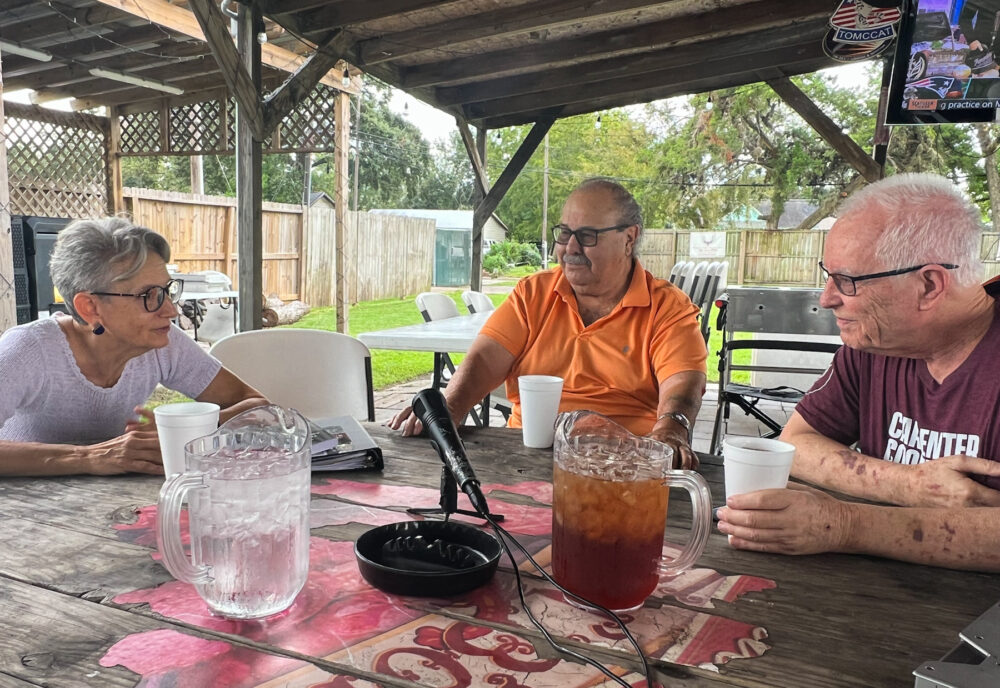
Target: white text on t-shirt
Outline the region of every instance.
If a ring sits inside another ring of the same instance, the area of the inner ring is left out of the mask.
[[[916,421],[897,411],[892,415],[888,430],[889,437],[883,459],[903,464],[915,464],[945,456],[956,455],[979,456],[980,439],[979,435],[939,431],[921,427]]]

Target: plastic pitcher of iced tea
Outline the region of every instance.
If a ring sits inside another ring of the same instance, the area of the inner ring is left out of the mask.
[[[159,549],[166,567],[176,579],[193,584],[214,614],[234,618],[261,618],[289,608],[306,582],[309,565],[309,529],[311,440],[307,421],[297,411],[271,405],[245,411],[220,427],[216,432],[185,444],[186,472],[171,476],[165,482],[159,496],[157,533]],[[181,530],[181,505],[187,500],[191,558],[184,553]]]
[[[707,483],[694,471],[672,470],[673,452],[669,446],[647,437],[638,437],[605,416],[591,411],[575,411],[559,415],[556,423],[554,445],[552,567],[555,580],[575,595],[616,612],[638,609],[657,586],[661,574],[676,574],[690,567],[701,556],[711,529],[711,499]],[[670,487],[681,487],[689,493],[692,503],[692,526],[688,542],[676,560],[664,561],[663,551]],[[566,597],[572,604],[587,606],[585,602]]]

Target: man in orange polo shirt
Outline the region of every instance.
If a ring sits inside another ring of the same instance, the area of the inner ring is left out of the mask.
[[[638,435],[648,435],[672,445],[685,468],[698,464],[690,445],[690,428],[697,415],[705,387],[707,350],[699,331],[696,308],[682,291],[642,269],[635,250],[643,229],[641,211],[633,196],[621,185],[606,179],[589,179],[578,186],[569,196],[553,233],[558,267],[524,278],[484,326],[444,393],[453,418],[459,423],[486,394],[504,381],[514,409],[509,424],[519,428],[522,419],[516,377],[528,374],[556,375],[565,379],[559,411],[586,409],[604,413]],[[388,425],[409,435],[420,431],[420,422],[405,408]]]

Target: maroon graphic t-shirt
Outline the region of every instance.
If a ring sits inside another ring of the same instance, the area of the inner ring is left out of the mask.
[[[958,454],[1000,461],[1000,304],[998,300],[991,328],[966,360],[940,384],[931,376],[923,360],[880,356],[842,347],[835,356],[830,370],[820,377],[796,408],[805,421],[818,432],[846,445],[856,443],[864,454],[903,464],[913,464]],[[1000,490],[1000,478],[987,478],[983,483]]]

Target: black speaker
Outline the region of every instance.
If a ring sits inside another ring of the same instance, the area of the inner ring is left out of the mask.
[[[22,324],[37,319],[37,308],[33,309],[30,296],[29,277],[27,265],[28,261],[24,245],[24,222],[22,216],[11,216],[11,224],[16,308],[17,324]]]

